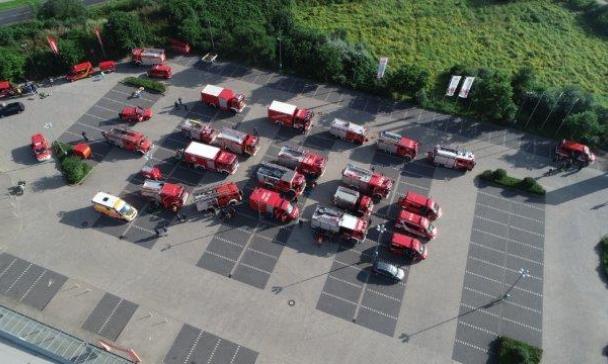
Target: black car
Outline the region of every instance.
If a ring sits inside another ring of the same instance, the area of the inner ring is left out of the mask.
[[[5,106],[0,108],[0,117],[3,117],[12,115],[20,113],[25,110],[25,107],[23,103],[19,102],[13,102],[15,103],[10,103]]]

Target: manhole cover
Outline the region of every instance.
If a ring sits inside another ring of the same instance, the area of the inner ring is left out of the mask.
[[[89,225],[88,221],[83,221],[81,224],[82,227],[87,227]]]
[[[295,306],[295,302],[296,304],[295,300],[292,299],[288,301],[288,305],[292,307]]]

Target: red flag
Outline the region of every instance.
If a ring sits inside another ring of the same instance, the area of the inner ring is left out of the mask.
[[[59,54],[59,50],[57,45],[57,41],[56,38],[53,37],[49,35],[48,34],[47,39],[51,51],[57,55]]]

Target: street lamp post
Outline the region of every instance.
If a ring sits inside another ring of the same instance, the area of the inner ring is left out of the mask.
[[[57,142],[57,146],[58,146],[62,154],[65,154],[65,152],[61,143],[57,140],[55,140],[53,129],[53,123],[51,122],[46,122],[43,126],[44,128],[49,130],[49,132],[51,139],[53,142],[51,142],[51,146],[54,142]]]
[[[541,126],[540,130],[544,129],[544,127],[549,119],[549,118],[552,113],[554,109],[558,104],[560,100],[564,94],[564,92],[561,92],[556,102],[551,109],[549,113],[548,113],[546,118]]]
[[[528,269],[520,268],[519,272],[519,276],[513,284],[507,289],[503,295],[500,300],[503,301],[509,298],[510,296],[510,292],[514,289],[521,279],[530,277],[530,273]]]

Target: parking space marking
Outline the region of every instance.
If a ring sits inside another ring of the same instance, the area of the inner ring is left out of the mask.
[[[346,284],[350,285],[356,288],[363,288],[363,286],[362,285],[358,285],[352,282],[344,280],[340,278],[334,276],[330,274],[329,273],[328,278],[329,278],[340,282]]]
[[[184,361],[184,364],[189,364],[190,360],[191,357],[202,336],[203,332],[204,331],[200,330],[191,347]]]
[[[498,336],[498,333],[492,331],[475,325],[469,323],[464,321],[459,321],[458,324],[461,325],[477,330],[491,335],[495,335]]]
[[[483,314],[507,321],[516,325],[527,328],[534,331],[541,333],[542,331],[541,329],[509,318],[505,317],[489,311],[485,309],[473,306],[465,303],[461,303],[461,307],[462,306],[470,310],[475,310],[475,312],[483,313]]]
[[[499,281],[495,279],[491,278],[472,272],[465,270],[465,274],[469,274],[473,276],[499,284],[505,284],[501,281]],[[524,292],[535,296],[542,297],[543,297],[543,295],[526,289],[515,286],[514,288],[513,286],[513,290],[516,290]]]
[[[115,110],[108,108],[102,106],[97,104],[95,104],[91,107],[94,107],[102,109],[109,111],[113,113],[115,113],[119,110]]]
[[[322,290],[321,295],[325,295],[338,300],[341,301],[357,306],[357,302],[354,302],[339,296],[334,295],[325,291],[323,291]]]
[[[207,364],[210,364],[212,362],[213,358],[214,357],[218,347],[221,341],[221,338],[218,337],[217,341],[215,345],[207,362]]]
[[[514,302],[509,300],[504,300],[500,303],[510,305],[523,309],[542,315],[542,311],[520,304]],[[490,298],[495,300],[501,298],[494,295],[490,294],[480,290],[465,286],[463,288],[468,291],[482,296]]]
[[[32,290],[38,283],[47,272],[47,271],[45,268],[42,273],[38,276],[30,286],[19,300],[19,302],[23,301],[23,299],[25,299]]]
[[[527,243],[516,240],[506,237],[499,235],[483,230],[474,227],[472,230],[498,238],[502,239],[506,241],[522,245],[523,246],[543,252],[544,252],[544,249],[540,247]]]
[[[29,263],[27,267],[20,273],[14,281],[13,281],[5,292],[6,295],[15,285],[30,269],[33,265],[32,263]]]
[[[157,233],[153,231],[146,228],[140,226],[134,223],[132,227],[143,232],[145,232],[151,234],[155,234]]]
[[[497,208],[498,207],[488,205],[481,202],[477,202],[477,205],[482,207],[487,208],[505,213],[507,213],[511,214],[511,212],[508,212],[503,209]],[[517,214],[515,215],[519,217],[525,219],[539,223],[544,224],[544,221],[526,216],[525,216]]]
[[[78,125],[83,127],[92,129],[100,132],[105,131],[105,130],[94,126],[78,122],[76,122],[75,125]],[[71,134],[76,135],[68,130],[65,131]],[[80,136],[82,135],[77,135]]]
[[[402,300],[396,297],[391,296],[381,292],[375,290],[370,288],[367,288],[366,291],[379,295],[388,299],[391,300],[401,303]]]
[[[483,259],[472,256],[467,257],[472,260],[501,269],[504,269],[511,272],[515,273],[519,273],[519,270],[517,270],[493,263]],[[529,278],[535,279],[541,281],[542,283],[543,279],[529,274]]]
[[[360,304],[358,307],[362,308],[380,315],[385,317],[390,318],[396,321],[398,320],[398,317],[391,315],[379,310]],[[357,310],[357,315],[355,316],[358,316],[358,312]]]
[[[119,104],[123,106],[132,106],[129,104],[127,104],[122,101],[116,100],[106,96],[103,96],[102,99],[108,100],[108,101]]]
[[[129,97],[132,95],[130,94],[113,88],[109,92],[119,93],[120,94],[125,95]],[[142,96],[142,97],[138,98],[140,99],[148,101],[154,103],[159,100],[154,100],[146,98]]]
[[[535,264],[539,265],[544,266],[544,263],[531,259],[517,255],[497,249],[481,244],[477,243],[473,241],[470,241],[470,244],[478,247],[493,251],[494,252],[501,254],[505,254],[509,256]]]
[[[93,114],[91,114],[87,112],[87,113],[83,114],[94,118],[95,118],[99,120],[106,121],[107,119],[108,118],[103,118]]]
[[[544,234],[532,231],[514,226],[509,223],[506,223],[491,219],[484,216],[476,215],[475,213],[474,217],[475,217],[482,220],[487,221],[509,227],[510,228],[525,232],[531,234],[541,237],[544,237]],[[518,216],[520,215],[508,214],[511,215]]]
[[[545,212],[544,208],[539,207],[532,204],[527,203],[511,199],[506,198],[489,193],[479,190],[478,189],[478,194],[479,194],[494,198],[511,203],[524,206],[530,208],[540,211]]]
[[[456,339],[455,342],[459,344],[464,345],[466,346],[482,352],[485,353],[489,353],[491,352],[487,349],[482,348],[476,345],[460,340]]]
[[[249,250],[256,253],[270,258],[276,261],[278,261],[278,257],[264,252],[262,252],[253,248],[249,247],[248,250]]]

